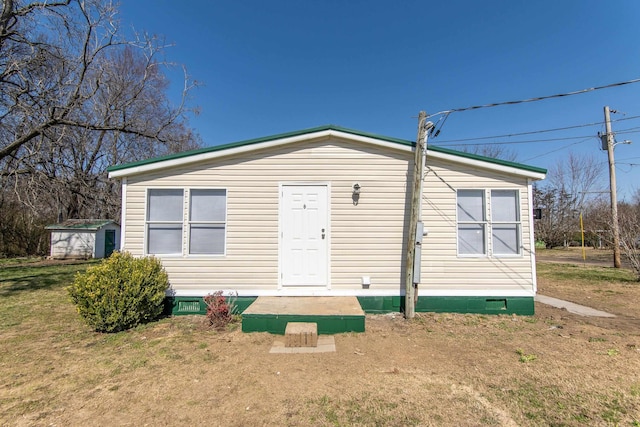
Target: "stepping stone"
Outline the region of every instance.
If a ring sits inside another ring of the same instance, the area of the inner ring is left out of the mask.
[[[305,322],[290,322],[286,324],[285,335],[285,347],[316,347],[318,342],[317,323]]]

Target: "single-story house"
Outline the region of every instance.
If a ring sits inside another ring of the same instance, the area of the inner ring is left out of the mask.
[[[50,256],[55,259],[76,258],[82,259],[95,258],[105,258],[111,255],[114,250],[118,250],[120,246],[120,225],[113,220],[103,219],[69,219],[61,223],[49,225],[44,228],[51,231],[51,235]]]
[[[365,312],[402,311],[405,282],[405,264],[414,161],[415,142],[330,125],[208,148],[110,167],[108,176],[122,180],[122,248],[137,256],[153,255],[161,259],[171,281],[174,312],[198,311],[197,299],[212,292],[237,293],[239,302],[249,302],[259,296],[356,296]],[[422,197],[422,219],[426,236],[422,242],[421,279],[415,311],[432,311],[533,314],[536,278],[532,209],[532,182],[545,178],[545,169],[428,145]]]

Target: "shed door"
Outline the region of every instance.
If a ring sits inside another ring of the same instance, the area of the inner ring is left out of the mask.
[[[105,238],[104,257],[106,258],[110,256],[114,251],[116,246],[116,239],[115,230],[105,230]]]
[[[280,254],[281,276],[281,282],[283,286],[328,286],[328,216],[327,201],[328,191],[326,185],[287,185],[282,187],[280,221],[281,243]]]

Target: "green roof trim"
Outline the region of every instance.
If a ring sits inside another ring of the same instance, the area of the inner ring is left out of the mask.
[[[107,172],[112,172],[166,161],[179,159],[202,154],[210,153],[282,139],[331,130],[342,132],[354,135],[376,139],[401,145],[411,147],[415,146],[415,142],[407,140],[350,129],[330,124],[318,127],[284,133],[258,138],[192,150],[134,162],[112,166],[107,168]],[[546,169],[504,160],[497,159],[478,155],[430,145],[428,145],[428,151],[433,151],[456,156],[515,168],[528,171],[545,174],[548,173]]]
[[[50,230],[71,230],[75,229],[86,230],[97,230],[109,224],[116,224],[116,222],[112,220],[100,219],[69,219],[61,223],[57,224],[46,225],[45,229]]]
[[[528,171],[545,174],[547,173],[547,169],[523,164],[515,162],[499,159],[479,155],[450,149],[432,145],[428,145],[428,150],[460,157],[487,162],[504,166],[506,166]]]

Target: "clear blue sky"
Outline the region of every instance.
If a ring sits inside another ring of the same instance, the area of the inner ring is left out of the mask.
[[[405,139],[415,140],[418,111],[423,110],[430,114],[449,109],[563,93],[640,78],[640,0],[615,0],[393,1],[215,0],[132,0],[123,2],[120,15],[124,30],[132,27],[163,36],[174,46],[167,50],[167,59],[184,64],[193,78],[204,84],[193,92],[191,103],[200,107],[202,114],[191,119],[191,124],[209,146],[329,124]],[[603,107],[607,105],[624,114],[614,114],[613,131],[631,130],[617,135],[617,140],[632,139],[634,144],[616,146],[617,173],[620,198],[629,197],[640,184],[640,118],[628,118],[640,115],[640,82],[635,84],[552,100],[451,114],[433,144],[456,149],[452,140],[509,134],[593,123],[600,124],[559,132],[475,141],[487,143],[577,137],[573,139],[507,145],[516,152],[518,162],[549,168],[571,151],[596,155],[603,167],[603,190],[608,188],[606,152],[600,151],[596,133],[603,130]],[[180,81],[171,73],[175,94],[180,90]]]

